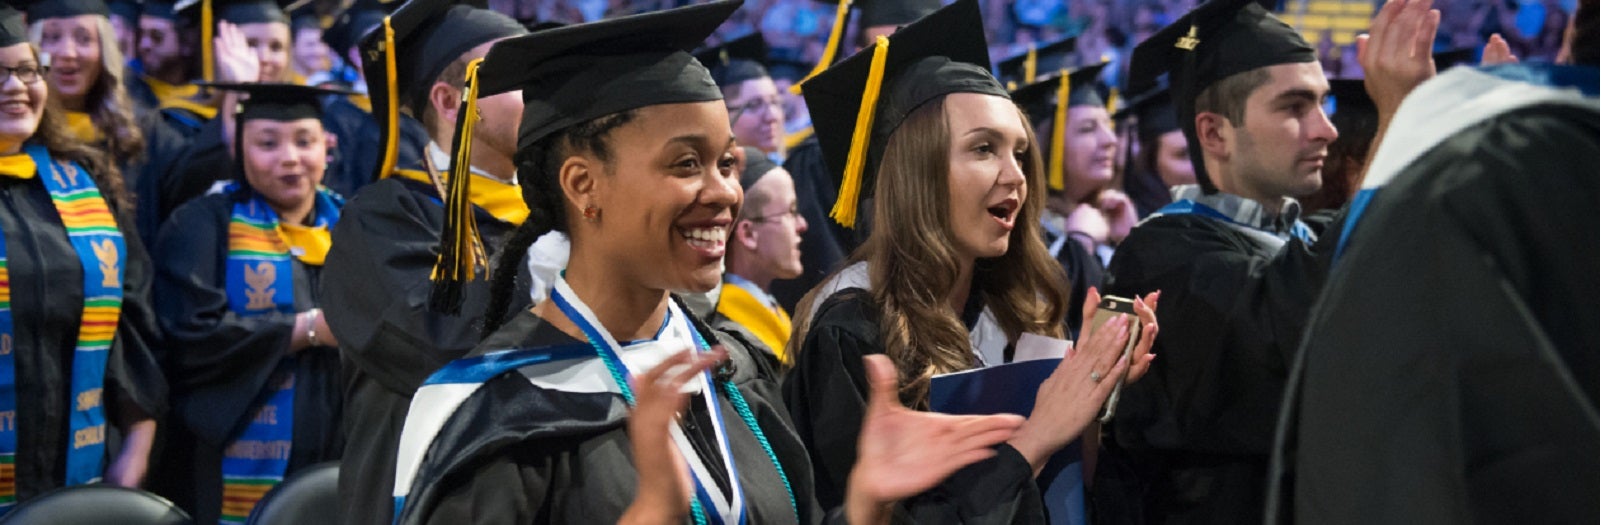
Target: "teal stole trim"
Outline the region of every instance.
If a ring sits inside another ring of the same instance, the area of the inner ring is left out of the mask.
[[[293,437],[295,366],[297,358],[287,357],[278,364],[246,426],[225,448],[221,466],[223,480],[222,523],[244,523],[257,502],[284,478],[288,466]],[[278,215],[259,195],[234,183],[223,190],[226,194],[239,198],[239,191],[249,192],[248,198],[240,198],[233,206],[228,228],[229,240],[226,264],[226,289],[230,308],[237,316],[248,317],[269,314],[294,315],[293,264],[289,247],[278,233]],[[331,227],[339,218],[343,200],[323,187],[315,195],[315,227]]]
[[[119,323],[123,294],[124,263],[128,249],[107,204],[90,175],[75,163],[55,162],[45,148],[36,144],[23,147],[38,169],[38,178],[49,194],[82,268],[84,305],[72,358],[68,420],[70,441],[67,445],[64,485],[68,486],[99,482],[105,465],[105,419],[102,388],[110,349]],[[15,455],[18,449],[15,353],[15,327],[10,305],[10,282],[4,236],[0,234],[0,514],[10,510],[16,501]]]

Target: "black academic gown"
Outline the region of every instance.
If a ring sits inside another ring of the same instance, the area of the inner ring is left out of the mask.
[[[324,312],[331,329],[339,340],[344,364],[345,419],[348,437],[341,476],[341,501],[346,523],[391,524],[395,451],[413,393],[431,373],[472,349],[481,340],[482,320],[490,292],[487,279],[465,283],[462,312],[454,317],[429,311],[430,275],[437,259],[437,246],[443,227],[444,208],[431,184],[390,177],[367,186],[348,202],[335,229],[323,281]],[[492,260],[512,226],[475,207],[480,235]],[[522,262],[516,292],[512,292],[512,312],[526,309],[529,301],[526,265]]]
[[[1300,339],[1306,316],[1323,283],[1335,233],[1324,232],[1317,247],[1292,239],[1281,247],[1267,245],[1221,220],[1190,214],[1155,217],[1137,226],[1118,248],[1108,268],[1104,293],[1131,298],[1159,290],[1163,293],[1156,313],[1162,332],[1151,351],[1158,356],[1144,378],[1125,387],[1110,432],[1147,485],[1131,498],[1142,499],[1143,520],[1153,523],[1243,523],[1260,521],[1269,449],[1291,355]]]
[[[83,306],[82,266],[46,189],[37,177],[25,180],[0,175],[0,232],[6,242],[11,291],[18,406],[18,451],[15,464],[17,500],[23,502],[64,484],[65,451],[70,439],[68,421],[71,367]],[[152,350],[158,331],[149,298],[152,270],[150,259],[133,230],[120,215],[117,222],[128,246],[123,279],[124,303],[106,368],[104,396],[108,426],[115,426],[118,412],[131,405],[160,421],[167,409],[167,385]]]
[[[1086,250],[1080,243],[1069,237],[1053,256],[1066,272],[1069,288],[1069,307],[1065,321],[1071,333],[1072,338],[1076,339],[1081,330],[1083,310],[1089,287],[1100,288],[1104,279],[1105,269],[1100,259]],[[1048,238],[1046,243],[1053,243],[1058,239]]]
[[[222,484],[221,465],[223,448],[248,424],[276,368],[287,356],[294,325],[294,315],[276,313],[243,318],[230,311],[226,287],[228,228],[235,196],[220,194],[205,196],[177,209],[156,240],[158,276],[154,299],[173,354],[168,361],[176,421],[184,427],[167,433],[169,444],[164,457],[174,470],[163,474],[184,476],[188,483],[173,483],[172,499],[188,510],[198,523],[215,523],[220,513]],[[338,459],[344,445],[339,424],[342,400],[339,383],[340,362],[335,348],[313,347],[297,353],[292,446],[286,476],[315,463]],[[318,282],[322,269],[292,260],[295,311],[302,311],[319,306]]]
[[[323,105],[323,125],[328,132],[338,137],[338,146],[322,183],[339,195],[352,196],[359,189],[372,181],[381,146],[378,141],[379,134],[376,122],[369,113],[356,106],[343,96],[333,96],[326,99]]]
[[[634,500],[637,483],[625,422],[628,407],[620,395],[610,393],[580,394],[539,388],[514,370],[492,378],[464,402],[445,423],[420,467],[400,524],[533,524],[614,523]],[[738,338],[718,331],[720,342],[728,349],[733,371],[732,380],[744,397],[784,469],[798,502],[801,523],[844,522],[838,510],[826,514],[817,507],[805,449],[791,427],[772,372],[751,357],[752,350]],[[717,395],[747,503],[749,523],[789,523],[796,519],[782,480],[752,432],[742,422],[725,394]],[[525,310],[476,348],[470,356],[501,350],[584,344]],[[708,424],[699,424],[686,433],[705,447],[714,441]],[[701,457],[716,471],[722,460],[706,451]],[[689,417],[707,421],[704,409],[691,408]],[[698,395],[690,401],[690,407],[705,407]]]
[[[159,203],[159,194],[156,190],[167,171],[188,143],[188,138],[157,110],[143,110],[137,114],[137,123],[145,140],[145,150],[143,156],[135,162],[125,164],[122,169],[126,179],[125,186],[132,193],[140,205],[135,207],[135,224],[141,239],[147,244],[153,245],[160,226]]]
[[[157,211],[160,223],[164,223],[175,210],[187,201],[205,194],[216,182],[230,179],[234,171],[232,156],[224,144],[221,117],[204,122],[190,138],[188,144],[174,157],[158,183],[159,198],[157,202]]]
[[[790,151],[783,165],[792,175],[796,187],[797,209],[810,227],[802,236],[801,245],[802,275],[793,279],[777,280],[772,283],[771,292],[786,311],[794,312],[802,296],[843,266],[845,261],[859,243],[856,233],[842,226],[828,216],[837,198],[837,189],[825,163],[821,149],[815,137],[811,137]],[[858,227],[865,232],[865,220]]]
[[[794,364],[784,379],[784,398],[814,470],[819,504],[826,506],[842,505],[849,476],[856,459],[857,445],[869,393],[863,357],[884,352],[878,325],[880,313],[865,291],[850,288],[826,299],[820,307],[799,351],[790,357]],[[1004,444],[998,447],[996,456],[963,468],[929,491],[900,502],[896,515],[916,523],[956,523],[979,524],[1008,523],[1046,523],[1045,508],[1030,465],[1016,449]],[[974,318],[979,310],[970,308]]]
[[[1592,523],[1598,513],[1597,401],[1598,349],[1598,228],[1598,127],[1594,112],[1535,107],[1504,114],[1458,133],[1419,157],[1379,191],[1355,229],[1310,320],[1303,354],[1304,374],[1295,378],[1300,419],[1287,429],[1295,522],[1307,523]]]

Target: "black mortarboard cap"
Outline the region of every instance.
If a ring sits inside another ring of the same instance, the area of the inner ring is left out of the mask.
[[[1012,92],[1013,99],[1036,124],[1048,121],[1052,123],[1051,131],[1040,138],[1040,142],[1048,144],[1049,157],[1047,182],[1049,190],[1060,191],[1065,188],[1064,165],[1062,158],[1065,154],[1066,117],[1068,107],[1089,106],[1104,107],[1106,103],[1100,93],[1101,87],[1098,78],[1107,64],[1102,63],[1076,69],[1063,76],[1062,71]]]
[[[329,95],[341,95],[351,93],[347,91],[286,83],[207,83],[202,86],[247,94],[239,103],[235,111],[236,118],[240,121],[256,120],[260,119],[284,121],[309,118],[320,119],[322,115],[322,97]]]
[[[173,0],[140,0],[140,6],[139,15],[170,20],[176,20],[178,17],[178,12],[176,8],[176,2]]]
[[[27,2],[26,11],[28,20],[33,21],[54,18],[59,18],[83,15],[94,15],[109,16],[111,11],[107,4],[102,0],[37,0]]]
[[[380,26],[384,17],[404,3],[400,0],[360,0],[334,17],[333,21],[324,31],[321,37],[322,41],[342,57],[358,44],[362,37],[374,28]]]
[[[110,14],[122,18],[136,21],[140,15],[141,11],[140,1],[136,0],[108,0],[106,4]]]
[[[8,3],[0,3],[0,47],[7,47],[29,41],[23,13]]]
[[[1170,74],[1171,90],[1178,120],[1190,144],[1198,143],[1194,131],[1195,101],[1200,93],[1218,81],[1231,76],[1264,67],[1282,64],[1316,62],[1316,52],[1295,29],[1272,15],[1259,0],[1212,0],[1197,7],[1137,46],[1133,51],[1128,89],[1135,93],[1154,88],[1158,77],[1165,73]],[[1190,148],[1191,158],[1199,183],[1207,192],[1216,191],[1206,172],[1201,148]]]
[[[696,51],[695,56],[710,72],[714,81],[720,86],[729,87],[751,79],[770,77],[762,62],[766,59],[768,47],[760,32],[727,41],[720,45]]]
[[[364,77],[368,85],[374,117],[379,125],[383,157],[377,165],[376,179],[385,178],[393,171],[398,152],[400,105],[421,108],[427,93],[444,69],[473,48],[496,39],[523,34],[527,31],[513,19],[485,8],[481,1],[460,2],[451,0],[410,0],[396,10],[360,40]]]
[[[1041,76],[1072,67],[1077,37],[1072,37],[1040,46],[1031,43],[1029,50],[1019,55],[1002,60],[997,66],[997,78],[1010,88],[1034,83]]]
[[[751,146],[742,147],[745,157],[744,169],[740,174],[740,185],[747,192],[763,177],[773,170],[779,167],[759,149]]]
[[[1137,117],[1136,135],[1142,141],[1150,140],[1168,132],[1180,129],[1168,89],[1164,86],[1155,90],[1131,98],[1127,107],[1112,116],[1116,120],[1121,120],[1130,116]]]
[[[804,94],[829,172],[840,188],[839,199],[829,214],[844,226],[854,227],[858,202],[870,195],[886,141],[907,115],[927,102],[951,93],[979,93],[1009,98],[1007,91],[991,74],[987,44],[977,0],[958,0],[846,59],[806,82]]]
[[[496,42],[481,64],[468,65],[465,109],[459,113],[445,206],[445,223],[440,240],[440,254],[434,270],[430,306],[435,311],[449,313],[459,310],[463,283],[476,278],[484,257],[468,195],[471,178],[466,161],[471,158],[467,133],[473,126],[475,98],[520,89],[525,103],[517,141],[519,151],[561,130],[605,116],[649,106],[722,100],[721,91],[704,66],[690,53],[743,4],[740,0],[714,2],[588,23],[556,27]]]

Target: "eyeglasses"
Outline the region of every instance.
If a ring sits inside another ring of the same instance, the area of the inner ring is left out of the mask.
[[[769,108],[773,109],[775,113],[782,113],[782,100],[776,97],[769,99],[755,99],[738,106],[732,106],[728,107],[731,121],[736,121],[742,117],[746,112],[760,112],[765,108]]]
[[[2,84],[14,75],[21,82],[27,84],[37,83],[42,79],[42,75],[48,72],[49,66],[22,65],[14,67],[0,66],[0,83]]]
[[[788,217],[794,220],[800,219],[801,215],[797,208],[791,208],[790,210],[769,215],[753,217],[746,219],[751,222],[760,223],[773,222]]]

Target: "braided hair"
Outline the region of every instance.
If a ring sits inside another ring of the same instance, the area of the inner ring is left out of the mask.
[[[611,131],[632,121],[636,115],[634,109],[605,116],[569,127],[549,135],[518,151],[515,158],[518,168],[517,175],[524,200],[530,211],[529,216],[507,239],[494,264],[490,282],[491,294],[485,318],[484,335],[493,334],[510,316],[508,312],[521,260],[527,250],[537,239],[550,232],[568,233],[564,194],[559,181],[560,168],[568,157],[587,153],[608,164],[613,158],[607,136]]]

